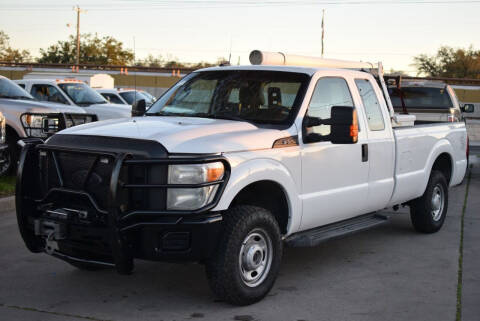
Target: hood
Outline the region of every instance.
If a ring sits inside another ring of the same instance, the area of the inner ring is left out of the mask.
[[[87,113],[93,113],[97,114],[100,120],[114,118],[118,118],[131,117],[131,105],[114,104],[106,103],[104,104],[94,104],[84,107]]]
[[[245,122],[216,119],[185,117],[151,117],[139,117],[127,119],[115,119],[82,125],[63,130],[59,134],[88,135],[132,138],[156,141],[160,143],[171,153],[217,153],[271,148],[276,139],[297,134],[284,130],[258,127],[252,124]]]
[[[31,100],[4,99],[3,97],[0,101],[0,106],[3,110],[10,109],[14,109],[19,112],[23,113],[27,112],[36,113],[61,113],[59,112],[68,113],[80,113],[84,114],[85,112],[83,109],[78,107],[55,103],[43,102]]]

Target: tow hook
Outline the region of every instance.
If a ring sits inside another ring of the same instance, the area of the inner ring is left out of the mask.
[[[59,250],[57,241],[66,238],[66,230],[65,225],[60,223],[49,221],[37,219],[34,223],[35,229],[35,235],[45,238],[45,252],[51,255],[55,252]]]
[[[56,241],[54,239],[55,233],[54,231],[50,232],[50,233],[46,239],[45,249],[46,253],[51,255],[54,254],[55,251],[58,251],[58,245]]]

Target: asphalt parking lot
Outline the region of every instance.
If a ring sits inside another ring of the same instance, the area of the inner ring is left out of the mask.
[[[393,214],[390,222],[378,228],[326,243],[316,248],[286,249],[280,275],[269,296],[260,303],[246,307],[234,307],[215,300],[208,288],[203,266],[196,264],[176,264],[137,262],[133,276],[121,276],[111,271],[83,272],[46,255],[33,254],[27,251],[18,233],[14,211],[0,213],[0,320],[157,320],[383,320],[460,320],[480,320],[480,165],[480,157],[474,157],[470,181],[451,189],[448,215],[443,229],[436,234],[426,235],[417,233],[412,229],[406,209]],[[464,229],[462,243],[462,216]]]

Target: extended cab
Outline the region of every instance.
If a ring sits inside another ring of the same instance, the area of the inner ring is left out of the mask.
[[[53,102],[68,106],[76,106],[83,109],[88,113],[96,114],[99,120],[130,117],[131,115],[131,107],[118,104],[111,104],[101,95],[80,80],[70,79],[23,79],[14,81],[24,88],[28,92],[38,100]]]
[[[447,214],[449,187],[461,183],[466,171],[466,132],[464,122],[413,126],[413,116],[394,115],[379,66],[376,78],[371,73],[346,68],[370,70],[371,65],[302,57],[301,62],[309,67],[295,66],[297,57],[256,51],[252,53],[254,63],[263,65],[207,68],[189,74],[170,89],[141,117],[84,125],[66,130],[45,141],[27,142],[22,152],[16,196],[18,224],[27,247],[34,253],[46,252],[81,269],[92,269],[109,266],[124,274],[132,273],[134,258],[161,261],[197,261],[205,264],[209,282],[215,294],[230,303],[244,305],[259,301],[269,292],[278,274],[284,246],[314,246],[323,241],[386,222],[389,218],[376,212],[389,207],[410,206],[413,226],[418,232],[433,233],[441,228]]]
[[[12,172],[14,169],[19,156],[20,150],[17,145],[18,139],[31,138],[40,138],[45,139],[60,130],[80,124],[92,122],[97,120],[96,115],[88,114],[81,108],[74,106],[68,106],[52,103],[36,101],[33,97],[12,81],[6,77],[0,76],[0,110],[5,118],[6,128],[7,143],[9,147],[1,166],[0,167],[2,172]]]

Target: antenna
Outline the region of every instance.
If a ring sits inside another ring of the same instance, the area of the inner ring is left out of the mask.
[[[325,9],[322,9],[322,20],[321,27],[322,31],[321,38],[321,56],[323,59],[324,53],[324,36],[325,26],[324,22],[325,14]]]
[[[134,77],[134,90],[135,88],[134,95],[134,104],[137,100],[136,99],[137,91],[136,78],[137,74],[137,70],[135,68]],[[133,38],[133,65],[136,66],[135,58],[136,56],[136,50],[135,39],[135,35]]]
[[[229,53],[229,57],[228,61],[230,65],[231,63],[232,47],[232,36],[230,36],[230,48]]]

